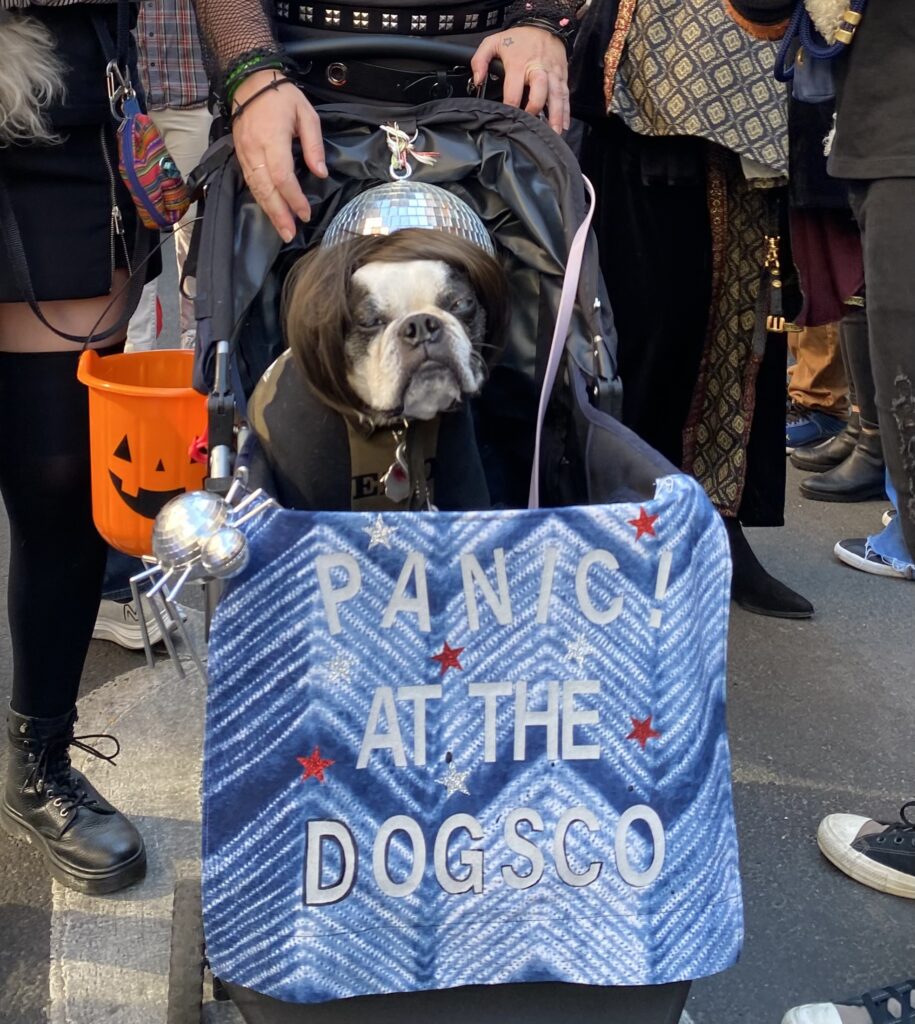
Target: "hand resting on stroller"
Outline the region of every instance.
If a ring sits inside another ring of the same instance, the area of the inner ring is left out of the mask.
[[[310,205],[295,175],[292,153],[292,141],[299,139],[308,171],[319,177],[327,176],[320,121],[313,107],[299,89],[286,84],[286,62],[267,14],[259,0],[194,0],[203,37],[218,75],[218,87],[226,113],[231,117],[236,152],[249,189],[286,243],[295,236],[295,217],[308,221]],[[475,49],[470,65],[475,86],[484,83],[492,61],[500,60],[504,69],[503,102],[536,115],[544,113],[554,131],[562,132],[570,126],[567,49],[577,25],[578,0],[508,0],[486,25],[502,25],[502,30],[481,37],[467,29],[468,51]],[[334,26],[342,33],[347,30],[338,13],[333,26],[325,17],[320,26],[323,32]],[[430,8],[416,5],[417,21],[434,24],[435,14],[418,14]],[[449,23],[470,24],[464,15],[452,15]],[[372,102],[398,102],[395,97],[374,96]]]
[[[319,118],[313,106],[297,88],[273,89],[268,87],[278,74],[275,70],[261,70],[242,81],[232,98],[236,112],[258,93],[256,113],[232,117],[232,129],[236,152],[249,188],[286,243],[294,237],[294,216],[306,221],[310,218],[310,207],[295,175],[291,148],[294,138],[300,141],[307,168],[319,177],[327,177]],[[471,62],[475,85],[484,81],[491,61],[499,57],[505,69],[503,100],[507,105],[520,107],[525,97],[524,109],[535,116],[547,109],[549,124],[559,133],[570,127],[567,52],[562,41],[540,27],[522,26],[483,39]]]

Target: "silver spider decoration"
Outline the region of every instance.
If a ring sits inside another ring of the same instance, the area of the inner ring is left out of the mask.
[[[246,538],[238,527],[268,509],[280,506],[260,489],[246,494],[243,479],[236,478],[225,497],[207,491],[195,491],[179,495],[167,503],[156,517],[152,537],[152,555],[143,559],[149,568],[129,579],[133,600],[141,612],[138,616],[148,665],[153,668],[154,662],[146,618],[142,611],[141,596],[148,602],[169,654],[181,677],[185,674],[166,623],[168,617],[175,623],[201,677],[206,679],[206,671],[177,605],[178,596],[187,582],[232,578],[246,567],[249,555]],[[141,592],[141,584],[148,584],[148,589]]]

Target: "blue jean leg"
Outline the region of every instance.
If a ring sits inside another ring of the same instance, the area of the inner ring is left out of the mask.
[[[109,548],[103,583],[102,595],[103,599],[122,601],[132,598],[128,580],[145,568],[141,560],[122,553],[113,548]]]
[[[915,556],[908,551],[903,535],[898,512],[898,498],[890,477],[889,472],[886,473],[886,490],[892,504],[897,510],[897,514],[888,526],[879,533],[868,537],[867,542],[868,549],[873,551],[899,572],[908,572],[915,573]]]

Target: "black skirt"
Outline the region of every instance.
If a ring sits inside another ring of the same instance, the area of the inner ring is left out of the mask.
[[[65,67],[66,97],[47,114],[61,141],[51,145],[17,145],[0,149],[0,174],[10,197],[35,297],[40,301],[79,299],[110,294],[114,269],[133,267],[138,231],[146,231],[138,221],[132,200],[119,175],[114,121],[108,106],[105,73],[107,59],[91,18],[104,18],[112,38],[116,36],[116,5],[76,5],[57,8],[31,7],[26,10],[52,32]],[[0,302],[16,302],[24,299],[13,278],[8,250],[0,243]],[[160,263],[156,254],[139,273],[149,280],[159,272]],[[151,232],[149,251],[158,239],[158,232]]]

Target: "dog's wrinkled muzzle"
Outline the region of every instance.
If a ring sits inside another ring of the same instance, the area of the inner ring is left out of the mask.
[[[462,397],[462,387],[455,369],[450,363],[432,359],[426,359],[412,373],[405,389],[403,399],[403,414],[405,418],[426,420],[457,405]]]

